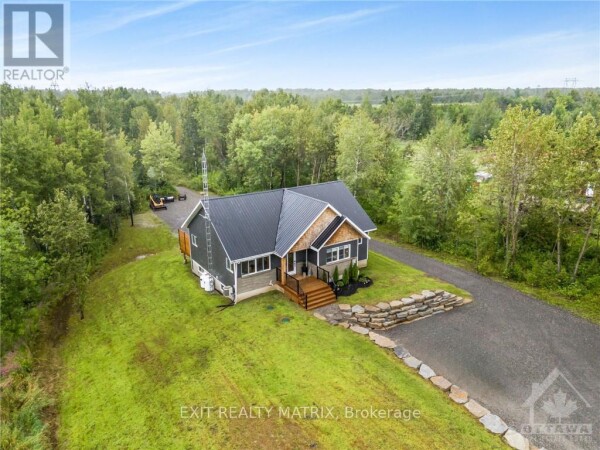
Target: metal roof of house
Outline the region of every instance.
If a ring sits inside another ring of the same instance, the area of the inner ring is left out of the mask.
[[[328,203],[286,189],[284,192],[275,247],[275,253],[281,257],[288,253],[290,249],[302,235],[327,207]]]
[[[274,190],[247,194],[214,198],[210,198],[210,214],[213,225],[229,257],[232,261],[244,258],[273,252],[275,245],[284,190]]]
[[[327,202],[343,215],[349,219],[360,228],[364,232],[375,230],[376,226],[342,181],[333,181],[331,182],[287,188],[293,191]]]
[[[327,207],[331,206],[363,231],[370,231],[376,228],[374,224],[346,187],[342,181],[333,182],[245,194],[210,198],[211,222],[230,260],[234,261],[270,253],[284,256],[294,244]],[[201,201],[182,225],[185,230],[196,218],[202,207]]]

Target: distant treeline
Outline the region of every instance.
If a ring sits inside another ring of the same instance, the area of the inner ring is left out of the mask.
[[[304,97],[318,101],[328,98],[338,99],[347,104],[357,104],[367,99],[374,105],[382,104],[392,98],[400,96],[412,96],[418,99],[425,94],[431,95],[434,103],[477,103],[482,101],[486,95],[509,98],[538,96],[542,97],[551,91],[566,94],[572,90],[582,94],[589,91],[599,93],[600,88],[514,88],[496,89],[484,88],[462,89],[417,89],[413,90],[371,89],[282,89],[283,92]],[[257,90],[242,89],[219,90],[218,92],[231,97],[239,97],[245,101],[251,99]]]

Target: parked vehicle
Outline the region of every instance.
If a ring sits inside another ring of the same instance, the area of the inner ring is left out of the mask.
[[[168,209],[167,208],[167,207],[164,203],[162,198],[155,194],[153,194],[149,196],[150,201],[149,205],[152,210]]]
[[[178,200],[187,200],[187,194],[183,193],[182,195],[182,193],[178,193]]]

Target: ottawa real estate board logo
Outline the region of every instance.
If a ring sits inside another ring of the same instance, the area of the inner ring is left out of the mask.
[[[3,66],[3,75],[4,81],[17,85],[41,87],[50,84],[57,88],[63,82],[68,71],[66,64],[68,47],[66,19],[67,5],[63,3],[4,3],[3,8],[3,41],[4,45]]]
[[[521,433],[527,435],[543,435],[548,438],[550,437],[586,442],[591,438],[593,425],[590,421],[591,405],[581,394],[562,372],[556,368],[540,383],[533,383],[531,394],[521,406],[529,408],[529,423],[521,425]]]

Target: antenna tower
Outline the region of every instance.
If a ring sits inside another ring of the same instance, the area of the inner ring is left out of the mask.
[[[203,151],[201,162],[202,168],[203,190],[203,202],[206,219],[205,222],[206,248],[207,252],[208,268],[209,272],[212,271],[213,266],[212,255],[211,226],[208,181],[207,161],[205,151]]]

